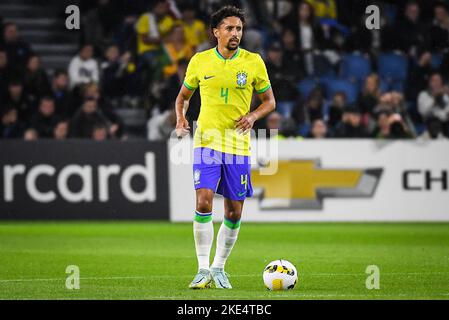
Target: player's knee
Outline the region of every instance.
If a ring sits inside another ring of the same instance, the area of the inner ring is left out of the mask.
[[[241,218],[241,212],[240,212],[236,210],[232,210],[225,213],[225,218],[234,223],[237,223]]]
[[[212,201],[207,198],[200,198],[197,200],[196,211],[197,211],[201,213],[208,213],[212,212]]]

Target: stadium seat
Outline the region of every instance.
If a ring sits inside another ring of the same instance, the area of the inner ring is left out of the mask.
[[[390,86],[389,85],[384,79],[380,79],[380,85],[379,83],[380,89],[380,90],[382,94],[388,92],[390,90]]]
[[[439,53],[432,53],[431,56],[431,60],[430,65],[431,63],[431,68],[437,70],[440,68],[443,61],[443,55]],[[419,62],[419,58],[421,57],[416,57],[410,62],[414,65],[412,66],[417,66]]]
[[[323,76],[322,76],[318,78],[320,86],[321,85],[326,86],[327,82],[333,80],[338,79],[338,77],[334,75],[325,75]]]
[[[287,118],[291,116],[295,103],[290,101],[280,101],[276,103],[276,110],[283,116]]]
[[[323,119],[324,121],[328,121],[329,119],[329,111],[331,103],[331,101],[325,101],[324,100],[322,109],[323,115]]]
[[[313,89],[315,89],[318,85],[317,81],[313,78],[305,78],[298,83],[298,89],[301,94],[302,98],[305,99],[309,96]]]
[[[353,103],[356,101],[358,94],[357,86],[349,80],[340,78],[335,78],[337,79],[329,79],[325,84],[326,89],[327,97],[328,100],[332,100],[332,99],[336,92],[342,91],[346,93],[348,103]]]
[[[314,54],[313,56],[313,60],[314,70],[313,75],[317,77],[327,76],[331,76],[335,75],[335,72],[332,65],[326,56],[322,54]]]
[[[343,57],[341,61],[340,68],[340,76],[354,82],[362,82],[372,71],[371,64],[368,58],[363,55],[359,54],[348,54]]]
[[[400,54],[392,53],[387,53],[385,54],[380,54],[378,58],[378,71],[379,75],[382,80],[386,85],[389,90],[403,91],[404,90],[408,72],[408,61],[406,57]]]
[[[397,18],[397,5],[395,4],[384,4],[383,8],[383,12],[385,16],[387,19],[389,25],[393,25],[396,22]]]
[[[345,37],[349,36],[351,32],[348,27],[347,27],[339,22],[337,19],[327,18],[320,18],[319,21],[320,25],[324,25],[330,27],[330,28],[334,28],[337,30]]]
[[[405,81],[407,77],[408,67],[408,62],[406,57],[402,55],[393,53],[388,53],[386,54],[380,54],[378,60],[378,68],[379,76],[383,79],[390,83],[397,81]]]
[[[401,81],[395,81],[390,84],[389,89],[393,91],[404,92],[405,88],[405,82]]]
[[[318,81],[319,87],[325,90],[327,90],[328,82],[338,79],[337,76],[333,75],[325,75],[327,76],[322,76],[318,78]]]
[[[422,135],[426,130],[426,125],[423,123],[414,123],[414,126],[417,137],[418,136]]]
[[[431,64],[432,68],[437,69],[439,69],[442,63],[443,58],[442,54],[435,53],[431,55],[433,56],[432,57]]]
[[[309,134],[310,133],[311,125],[307,123],[303,123],[298,126],[298,135],[302,137],[307,137]]]
[[[141,136],[145,134],[146,130],[147,121],[146,110],[142,108],[118,108],[114,110],[117,115],[122,119],[124,124],[126,128],[127,135],[130,137],[137,137]]]

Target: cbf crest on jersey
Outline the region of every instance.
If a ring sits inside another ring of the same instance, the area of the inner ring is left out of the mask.
[[[241,87],[246,85],[247,81],[247,76],[248,76],[247,72],[243,71],[239,71],[237,74],[237,85]]]
[[[197,168],[194,172],[194,183],[195,185],[200,183],[200,179],[201,171],[198,169]]]

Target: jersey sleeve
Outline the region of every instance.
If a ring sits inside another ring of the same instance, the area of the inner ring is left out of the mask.
[[[199,83],[199,79],[197,73],[198,69],[197,68],[197,59],[198,57],[196,53],[191,59],[188,65],[184,81],[183,83],[185,87],[186,87],[190,90],[194,90],[198,88]]]
[[[255,82],[254,87],[256,92],[260,94],[261,93],[263,93],[268,90],[271,86],[270,80],[269,79],[267,70],[265,64],[260,55],[257,55],[257,59],[255,69]]]
[[[166,16],[158,25],[160,31],[162,36],[166,36],[172,29],[175,23],[174,19],[169,16]]]
[[[138,19],[138,20],[136,24],[136,32],[139,34],[148,34],[149,32],[149,25],[148,16],[145,14]]]

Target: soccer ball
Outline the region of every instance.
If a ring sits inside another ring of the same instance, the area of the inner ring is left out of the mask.
[[[270,290],[286,290],[294,288],[298,280],[297,271],[294,265],[288,261],[279,259],[281,260],[275,260],[269,263],[264,270],[263,275],[263,280],[266,287]]]

